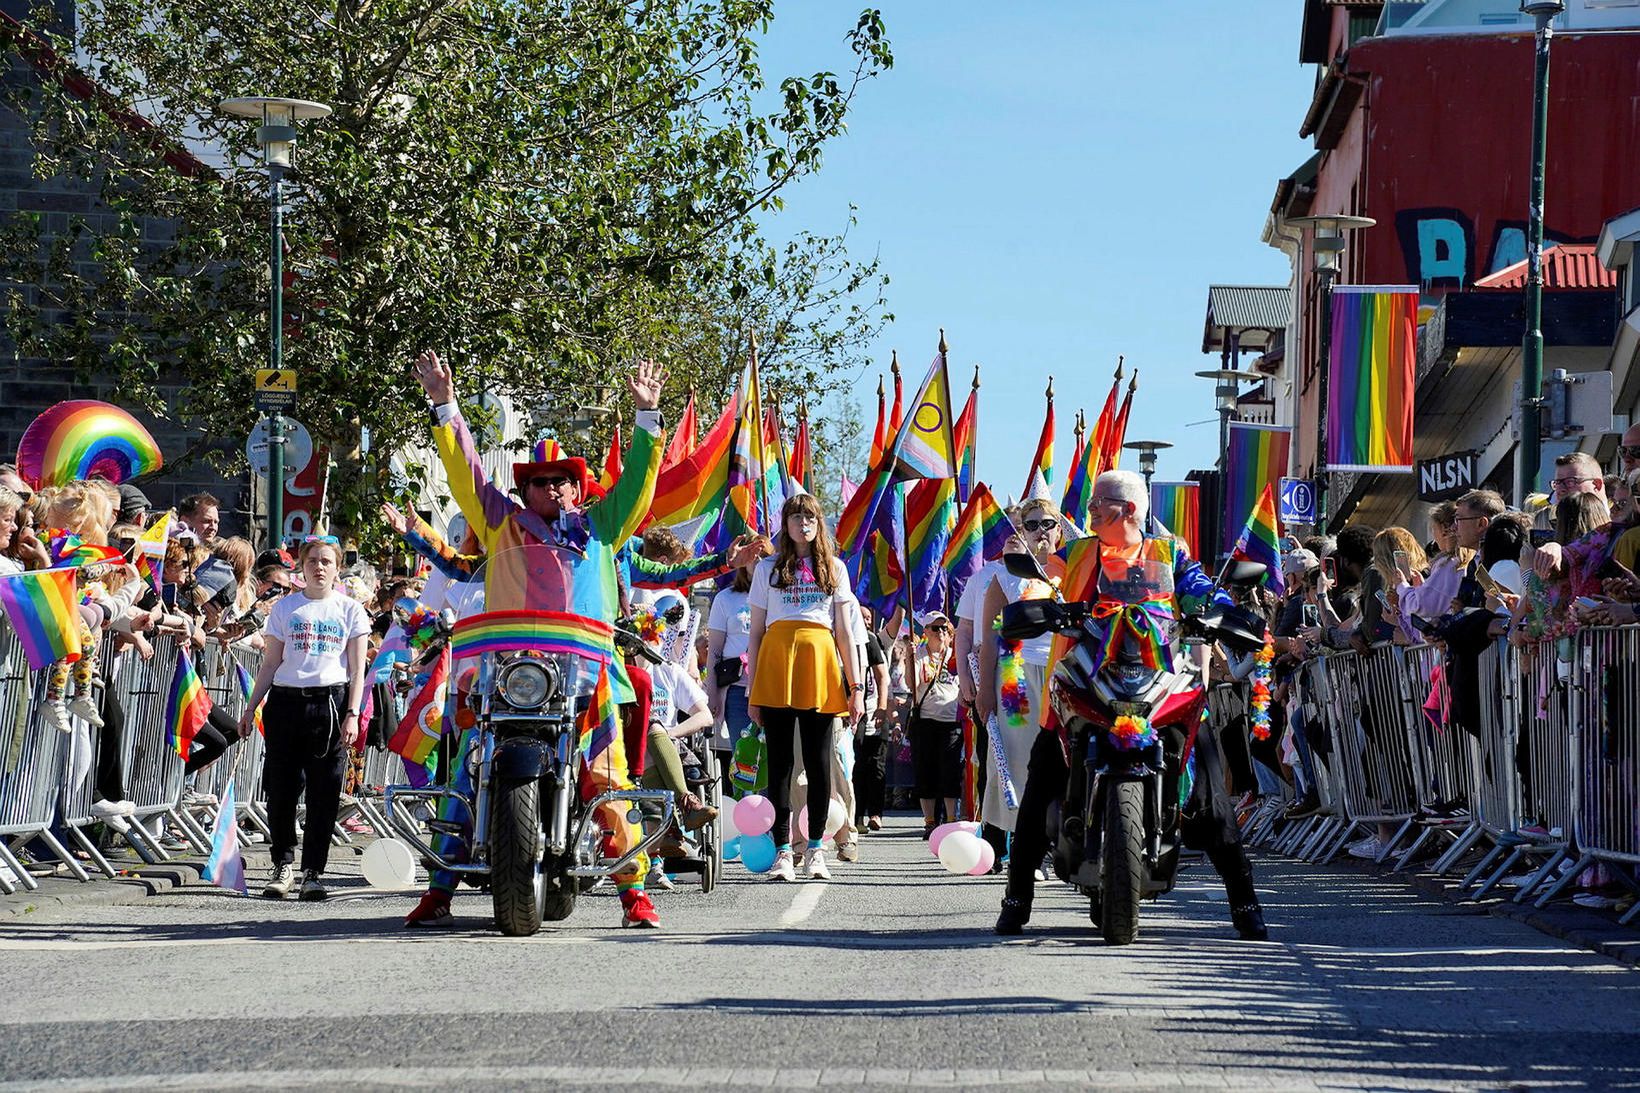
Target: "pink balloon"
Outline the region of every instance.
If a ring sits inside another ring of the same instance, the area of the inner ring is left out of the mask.
[[[938,858],[939,848],[946,836],[961,829],[962,825],[956,822],[950,822],[937,826],[930,835],[928,842],[929,848],[932,854]]]
[[[995,863],[995,849],[991,843],[981,839],[981,855],[980,860],[973,869],[969,870],[969,876],[982,876],[988,874]]]
[[[758,794],[751,794],[736,802],[733,811],[733,822],[742,835],[753,836],[765,835],[773,826],[775,815],[774,805],[766,797]]]
[[[795,820],[795,830],[799,839],[806,840],[810,837],[808,829],[808,817],[809,811],[806,805],[799,810]]]

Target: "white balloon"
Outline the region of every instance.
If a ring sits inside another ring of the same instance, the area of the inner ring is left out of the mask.
[[[415,870],[416,856],[409,845],[399,839],[379,839],[365,850],[361,859],[362,872],[366,880],[372,887],[385,890],[405,890],[415,887]]]
[[[844,804],[836,797],[832,797],[829,801],[828,811],[824,835],[829,837],[848,824],[848,811]]]
[[[972,833],[964,831],[954,831],[946,835],[940,846],[938,855],[940,862],[949,872],[959,875],[967,874],[976,867],[982,856],[982,841]]]
[[[734,821],[734,801],[724,801],[716,820],[720,840],[726,842],[731,839],[739,837],[743,834]]]

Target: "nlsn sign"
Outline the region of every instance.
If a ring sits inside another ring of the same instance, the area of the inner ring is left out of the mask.
[[[1429,460],[1423,460],[1418,462],[1419,496],[1422,501],[1435,502],[1454,499],[1474,488],[1478,474],[1478,452],[1470,451],[1455,453]]]

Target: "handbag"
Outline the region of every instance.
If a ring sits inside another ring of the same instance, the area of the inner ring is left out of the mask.
[[[714,681],[719,688],[726,688],[739,683],[743,675],[744,669],[744,660],[739,657],[719,659],[713,669]]]

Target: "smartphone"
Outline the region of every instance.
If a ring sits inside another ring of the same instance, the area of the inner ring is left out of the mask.
[[[1410,576],[1411,570],[1409,553],[1401,550],[1395,550],[1392,555],[1395,568],[1404,574]]]
[[[1330,582],[1336,582],[1336,569],[1334,557],[1330,555],[1322,560],[1322,571]]]
[[[1305,603],[1302,608],[1302,614],[1304,627],[1308,629],[1319,627],[1319,610],[1316,604]]]
[[[1381,605],[1385,610],[1389,609],[1388,597],[1386,591],[1381,588],[1375,591],[1375,595]]]
[[[1529,534],[1530,538],[1530,542],[1533,547],[1541,547],[1552,541],[1553,537],[1553,529],[1548,529],[1532,528]]]

